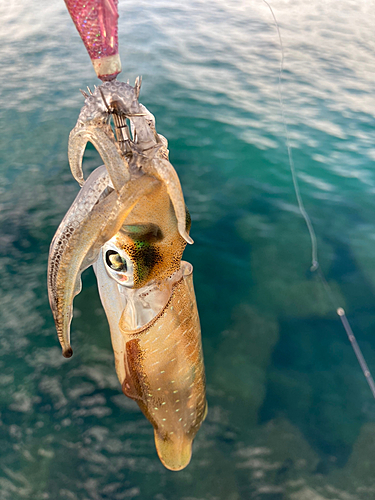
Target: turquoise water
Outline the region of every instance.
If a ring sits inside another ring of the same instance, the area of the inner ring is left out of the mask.
[[[375,498],[375,404],[345,334],[321,285],[309,271],[311,259],[309,235],[297,208],[290,174],[277,89],[280,47],[269,9],[261,0],[247,2],[194,0],[186,4],[164,0],[132,2],[120,0],[120,45],[124,80],[144,75],[140,99],[156,116],[158,130],[169,139],[171,161],[179,173],[192,218],[194,246],[187,249],[184,257],[192,263],[202,327],[208,387],[209,414],[196,439],[192,462],[186,470],[174,474],[162,467],[155,453],[152,428],[132,401],[123,396],[115,373],[108,329],[91,268],[83,274],[83,292],[76,298],[72,331],[73,359],[62,358],[47,300],[46,269],[49,242],[79,189],[67,167],[67,139],[84,101],[78,89],[98,83],[88,57],[62,2],[41,1],[0,3],[1,136],[0,185],[0,500],[106,500],[139,499],[152,500],[365,500]],[[345,308],[369,365],[375,374],[375,249],[375,77],[375,2],[368,0],[321,1],[273,0],[272,5],[279,22],[285,48],[284,99],[291,140],[303,198],[317,232],[320,264],[339,304]],[[94,168],[101,161],[92,147],[86,153],[86,169]]]

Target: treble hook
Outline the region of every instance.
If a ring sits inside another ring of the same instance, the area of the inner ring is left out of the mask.
[[[132,148],[130,144],[133,142],[131,138],[129,128],[126,122],[127,115],[115,107],[108,105],[101,87],[98,87],[105,106],[109,114],[113,115],[113,119],[117,142],[118,142],[122,155],[127,155],[132,154]]]

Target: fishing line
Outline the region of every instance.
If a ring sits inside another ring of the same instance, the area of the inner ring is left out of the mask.
[[[272,15],[277,30],[281,52],[281,56],[278,79],[278,87],[279,101],[281,110],[289,162],[292,179],[299,210],[306,224],[310,236],[311,246],[311,256],[312,264],[310,268],[311,272],[316,272],[326,292],[328,297],[341,321],[358,361],[364,375],[375,399],[375,383],[352,329],[343,308],[339,306],[332,290],[325,277],[323,272],[320,267],[318,259],[318,250],[316,234],[313,225],[304,205],[300,191],[299,184],[296,172],[290,141],[289,131],[285,116],[285,110],[283,98],[282,78],[284,62],[284,49],[280,29],[276,17],[270,4],[266,0],[262,0],[268,7]]]

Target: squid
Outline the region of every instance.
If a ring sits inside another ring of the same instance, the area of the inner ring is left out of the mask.
[[[96,274],[100,298],[108,320],[114,354],[116,372],[124,394],[136,402],[153,427],[157,453],[164,466],[171,470],[181,470],[190,463],[193,441],[207,413],[204,368],[200,325],[194,290],[191,265],[181,259],[186,243],[193,243],[189,235],[191,220],[184,199],[178,175],[169,161],[168,141],[156,132],[154,116],[138,100],[141,81],[137,79],[134,87],[122,82],[107,82],[88,94],[84,92],[85,102],[75,126],[69,136],[68,155],[71,170],[81,189],[58,229],[51,243],[48,266],[48,295],[64,357],[71,357],[70,329],[73,313],[73,299],[81,290],[81,273],[92,265]],[[92,142],[105,164],[95,169],[85,181],[82,166],[83,153],[88,142]],[[109,120],[113,117],[115,134]]]

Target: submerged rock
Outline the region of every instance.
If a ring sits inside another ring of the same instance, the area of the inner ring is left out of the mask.
[[[253,300],[261,310],[265,309],[275,315],[290,315],[296,317],[335,315],[335,309],[332,305],[322,284],[310,270],[311,262],[311,245],[308,233],[302,220],[283,215],[285,221],[271,221],[265,216],[248,214],[237,222],[236,226],[238,234],[246,241],[251,244],[250,265],[252,278],[255,284],[253,295]],[[319,263],[326,274],[334,259],[334,253],[332,247],[324,241],[319,241]],[[329,279],[329,285],[338,303],[345,308],[345,301],[340,291],[338,284]]]
[[[375,423],[371,422],[362,426],[359,436],[353,447],[352,453],[344,469],[337,474],[340,483],[354,489],[363,498],[375,498]]]
[[[275,320],[258,314],[254,308],[247,304],[241,304],[232,311],[233,324],[230,329],[222,333],[221,343],[216,355],[215,366],[212,383],[217,389],[223,391],[231,407],[230,421],[234,424],[246,428],[250,427],[256,423],[259,409],[263,402],[265,396],[266,372],[274,346],[278,339],[278,326]]]

